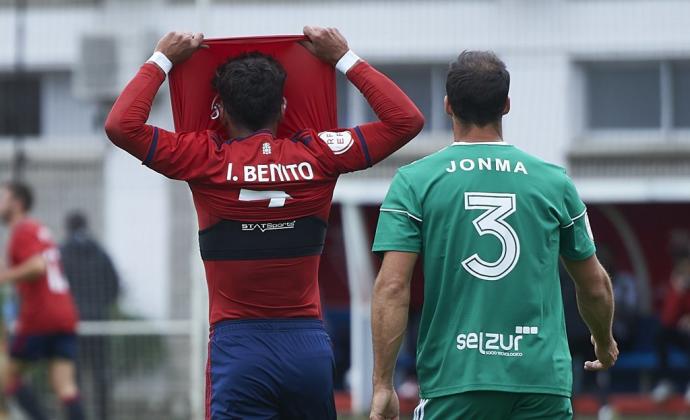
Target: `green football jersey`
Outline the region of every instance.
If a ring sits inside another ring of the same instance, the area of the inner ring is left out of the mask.
[[[584,260],[596,252],[584,205],[570,179],[561,167],[545,162],[505,143],[456,143],[443,150],[399,169],[382,204],[373,248],[374,252],[403,251],[422,254],[425,279],[425,293],[417,347],[417,368],[421,397],[430,398],[476,390],[571,395],[572,383],[571,359],[567,341],[558,269],[559,255],[570,260]]]

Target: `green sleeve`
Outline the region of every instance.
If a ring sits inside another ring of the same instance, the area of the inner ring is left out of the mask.
[[[398,251],[420,253],[422,249],[422,215],[421,206],[409,184],[399,171],[394,178],[384,201],[381,207],[378,222],[373,248],[373,252]]]
[[[595,253],[596,249],[588,218],[586,206],[582,201],[571,179],[566,176],[566,180],[561,221],[560,236],[560,253],[562,257],[571,260],[583,260],[589,258]]]

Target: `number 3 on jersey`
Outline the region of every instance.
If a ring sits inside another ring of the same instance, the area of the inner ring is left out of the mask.
[[[495,262],[486,262],[476,253],[462,261],[463,268],[477,278],[493,281],[501,279],[510,273],[517,263],[520,252],[519,239],[514,229],[504,220],[516,211],[516,194],[496,193],[466,192],[464,206],[466,210],[486,210],[480,216],[473,220],[473,225],[480,236],[488,234],[495,236],[501,244],[501,255]]]

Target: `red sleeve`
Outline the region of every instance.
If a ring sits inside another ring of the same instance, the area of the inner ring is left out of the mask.
[[[155,171],[173,179],[188,181],[197,181],[214,176],[217,172],[222,170],[223,161],[215,158],[219,152],[215,138],[215,133],[211,131],[203,132],[173,133],[154,126],[153,138],[146,159],[143,163]]]
[[[361,92],[379,119],[379,121],[367,123],[353,128],[335,130],[319,133],[320,145],[326,145],[332,168],[335,172],[342,173],[365,169],[384,159],[406,144],[420,132],[424,124],[424,116],[408,96],[391,80],[364,61],[360,61],[348,71],[347,77]]]
[[[20,264],[51,247],[51,243],[41,239],[39,232],[40,227],[32,226],[20,226],[13,234],[10,252],[14,265]]]
[[[209,167],[214,162],[210,157],[216,148],[213,132],[200,132],[176,133],[146,124],[154,98],[165,78],[164,72],[154,64],[148,62],[142,66],[137,74],[126,87],[116,101],[105,123],[105,130],[112,143],[129,153],[154,170],[170,178],[184,180],[192,180],[212,175],[214,168]]]

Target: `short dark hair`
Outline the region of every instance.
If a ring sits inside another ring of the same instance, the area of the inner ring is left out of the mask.
[[[74,210],[67,215],[65,222],[66,230],[70,233],[72,233],[84,230],[88,228],[88,222],[87,218],[84,213],[78,210]]]
[[[283,101],[283,90],[286,77],[286,73],[282,65],[272,56],[257,52],[250,52],[231,58],[226,62],[218,67],[213,81],[213,85],[222,100],[226,112],[234,123],[254,131],[265,128],[279,118]]]
[[[29,211],[32,209],[34,202],[34,198],[32,189],[28,185],[23,183],[19,181],[9,181],[4,183],[4,187],[11,193],[14,198],[20,202],[22,206],[25,211]]]
[[[463,122],[472,124],[482,127],[500,120],[503,114],[508,95],[510,80],[510,76],[503,61],[498,58],[495,53],[488,51],[463,51],[454,62],[450,63],[446,83],[446,91],[451,108],[455,116]]]

